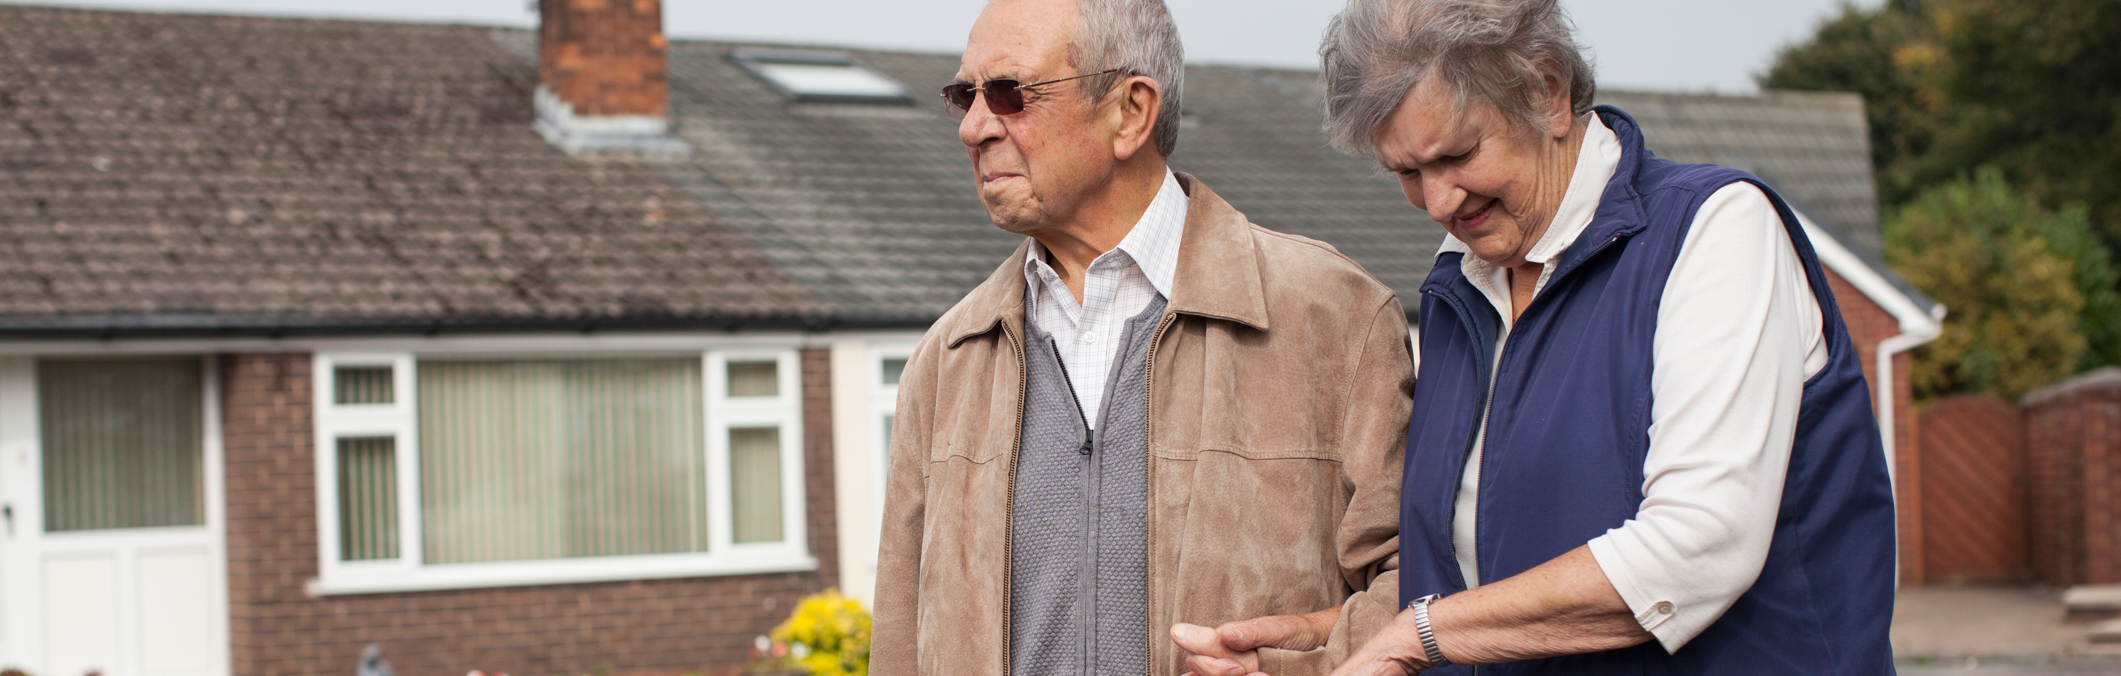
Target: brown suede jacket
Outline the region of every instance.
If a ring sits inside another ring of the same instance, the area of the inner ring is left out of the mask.
[[[1328,646],[1303,652],[1262,649],[1262,668],[1277,676],[1326,673],[1396,614],[1399,490],[1413,379],[1406,316],[1393,292],[1325,243],[1261,229],[1191,176],[1178,175],[1190,198],[1172,293],[1149,352],[1149,600],[1151,676],[1180,674],[1185,656],[1167,635],[1174,622],[1213,626],[1238,619],[1343,608]],[[999,674],[1008,672],[1011,509],[1024,387],[1023,350],[1026,244],[930,329],[903,376],[891,443],[870,667],[877,676]]]

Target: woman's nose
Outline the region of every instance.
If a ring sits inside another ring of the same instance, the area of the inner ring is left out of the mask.
[[[1440,172],[1424,172],[1422,178],[1423,207],[1428,211],[1432,219],[1439,224],[1447,224],[1465,200],[1467,194]]]

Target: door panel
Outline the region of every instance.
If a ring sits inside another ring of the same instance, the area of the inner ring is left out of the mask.
[[[117,559],[112,555],[78,554],[47,557],[43,564],[46,669],[38,673],[76,675],[96,671],[108,672],[117,666],[120,627]]]
[[[143,672],[153,674],[189,674],[209,672],[214,665],[214,638],[210,623],[198,621],[215,613],[210,587],[213,581],[206,548],[196,550],[143,553],[138,559],[138,587],[140,598],[140,661]]]

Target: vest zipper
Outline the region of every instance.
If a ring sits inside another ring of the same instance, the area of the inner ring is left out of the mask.
[[[1473,343],[1481,349],[1481,368],[1489,377],[1482,380],[1479,397],[1480,405],[1476,410],[1478,426],[1461,451],[1461,478],[1454,482],[1452,498],[1454,523],[1458,489],[1463,483],[1464,460],[1469,459],[1475,444],[1483,441],[1489,410],[1492,404],[1495,375],[1500,360],[1487,354],[1492,349],[1492,341],[1483,341],[1476,327],[1472,325],[1473,317],[1469,310],[1452,295],[1429,291],[1425,292],[1453,308],[1461,318],[1461,322],[1471,337]],[[1457,567],[1458,557],[1454,535],[1446,538],[1447,549],[1451,550],[1453,567]],[[1461,590],[1470,590],[1472,581],[1465,577],[1461,569]],[[1475,530],[1476,551],[1474,555],[1477,567],[1478,556],[1477,551],[1478,517],[1476,503]]]
[[[1482,365],[1487,375],[1481,395],[1482,402],[1477,411],[1479,421],[1475,435],[1470,437],[1461,454],[1462,459],[1469,458],[1476,442],[1482,445],[1482,476],[1484,477],[1486,432],[1491,414],[1495,387],[1499,381],[1500,369],[1511,343],[1506,333],[1500,337],[1503,347],[1484,360]],[[1619,236],[1611,236],[1572,263],[1556,272],[1515,321],[1511,322],[1512,329],[1521,324],[1524,316],[1531,315],[1546,297],[1545,288],[1552,288],[1589,260],[1618,241]],[[1476,341],[1481,342],[1477,329],[1472,326],[1473,316],[1454,296],[1433,291],[1423,291],[1451,306],[1459,315],[1462,323]],[[1473,533],[1476,550],[1473,554],[1476,570],[1479,560],[1477,549],[1481,522],[1476,500]],[[1461,587],[1471,589],[1470,582],[1461,570]],[[1455,564],[1457,556],[1454,537],[1450,548]],[[1457,492],[1453,490],[1454,518]],[[1482,344],[1485,349],[1494,349]]]
[[[1146,556],[1153,564],[1155,552],[1155,493],[1154,441],[1155,401],[1154,397],[1155,367],[1159,347],[1166,330],[1175,320],[1177,313],[1167,310],[1152,336],[1146,358],[1144,380],[1146,409],[1144,423],[1145,481],[1145,512],[1147,516],[1145,528],[1145,544]],[[1150,618],[1145,637],[1145,676],[1154,676],[1156,659],[1154,655],[1158,634],[1154,620],[1157,610],[1153,603],[1156,597],[1156,576],[1152,565],[1145,580],[1149,605],[1146,615]]]
[[[1009,645],[1012,636],[1011,583],[1013,576],[1013,503],[1018,477],[1018,458],[1020,454],[1022,424],[1026,403],[1028,383],[1028,360],[1022,340],[1009,331],[1005,321],[1002,329],[1018,358],[1019,376],[1018,398],[1009,464],[1004,522],[1004,542],[1002,582],[999,586],[1001,595],[1001,637],[1005,648],[1001,653],[999,674],[1009,676],[1011,669],[1011,651]]]

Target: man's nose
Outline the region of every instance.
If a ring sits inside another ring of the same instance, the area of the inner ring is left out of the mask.
[[[983,93],[975,89],[975,94],[964,116],[960,121],[959,130],[961,142],[969,148],[977,148],[992,140],[1002,138],[1006,131],[999,117],[993,114],[986,104]]]

